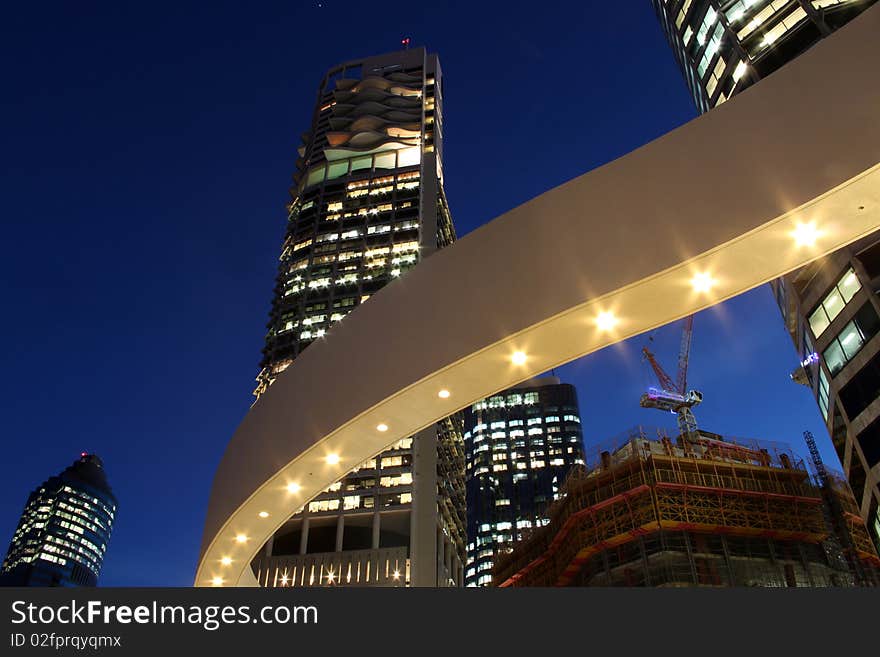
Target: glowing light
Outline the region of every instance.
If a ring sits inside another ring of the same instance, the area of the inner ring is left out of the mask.
[[[333,572],[331,571],[329,571],[327,577],[328,583],[333,583],[335,576]]]
[[[611,331],[619,322],[618,318],[611,311],[603,311],[597,316],[595,321],[597,326],[600,331]]]
[[[232,561],[231,557],[226,556],[220,559],[220,561],[223,566],[227,566],[231,565]]]
[[[265,518],[269,517],[269,513],[265,511],[262,511],[258,513],[258,516],[261,518]]]
[[[396,569],[393,573],[393,577],[395,580],[399,580],[400,578],[400,572],[397,570]]]
[[[290,493],[294,494],[298,493],[301,489],[301,488],[300,484],[294,482],[287,484],[287,491]]]
[[[213,586],[220,586],[224,583],[224,579],[223,578],[219,576],[215,576],[211,581]]]
[[[442,399],[446,399],[450,397],[450,391],[446,389],[441,389],[438,393],[438,397]]]
[[[527,357],[525,353],[521,351],[516,351],[511,355],[511,360],[514,365],[522,365],[526,363]]]
[[[384,432],[388,431],[388,425],[384,423],[381,423],[376,426],[376,430],[380,432]]]
[[[332,453],[334,454],[328,454],[325,458],[326,463],[330,465],[335,465],[340,462],[340,458],[338,454]]]
[[[800,224],[799,222],[792,233],[793,238],[798,246],[809,247],[815,246],[817,240],[820,234],[814,223]]]
[[[695,292],[702,293],[708,292],[716,283],[716,281],[708,272],[702,272],[694,275],[691,280],[691,284]]]
[[[243,544],[247,542],[248,538],[245,534],[239,534],[235,536],[235,541],[241,544]]]

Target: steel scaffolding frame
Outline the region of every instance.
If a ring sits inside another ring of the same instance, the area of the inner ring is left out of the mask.
[[[574,583],[585,564],[598,555],[634,542],[644,549],[644,537],[658,533],[682,533],[686,536],[737,536],[771,540],[771,555],[776,541],[800,555],[793,562],[803,564],[805,583],[812,580],[802,546],[819,546],[829,537],[822,511],[822,499],[801,459],[777,444],[726,440],[716,435],[701,431],[696,438],[671,440],[662,430],[653,434],[640,427],[625,435],[617,447],[598,448],[598,457],[585,468],[574,470],[563,487],[563,495],[549,510],[550,524],[534,531],[514,547],[511,553],[498,557],[492,579],[502,586],[564,586]],[[859,558],[875,571],[880,562],[873,550],[860,518],[852,512],[852,501],[847,514],[854,536],[859,536]],[[725,542],[721,547],[731,581],[731,564]],[[690,538],[686,541],[690,562],[695,563]],[[644,554],[646,564],[655,555]],[[797,580],[796,576],[786,573],[786,579]]]

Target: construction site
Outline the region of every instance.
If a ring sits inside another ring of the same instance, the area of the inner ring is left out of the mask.
[[[802,460],[782,444],[728,438],[698,429],[671,439],[666,430],[639,426],[588,453],[586,466],[572,470],[557,501],[548,509],[549,524],[536,529],[496,560],[492,582],[501,587],[516,586],[875,586],[880,584],[880,562],[847,484],[822,468],[815,481]]]

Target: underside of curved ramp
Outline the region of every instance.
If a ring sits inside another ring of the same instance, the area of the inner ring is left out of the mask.
[[[718,108],[626,156],[564,184],[503,215],[427,259],[407,275],[382,289],[298,357],[251,409],[231,439],[214,479],[195,585],[256,585],[248,565],[257,551],[294,511],[352,468],[387,447],[467,405],[542,372],[747,291],[880,228],[880,40],[880,7],[870,10],[778,72]],[[699,273],[715,283],[698,293],[691,282]]]

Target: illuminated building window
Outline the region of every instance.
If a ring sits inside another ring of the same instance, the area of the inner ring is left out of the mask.
[[[824,350],[823,357],[832,377],[836,375],[859,351],[865,343],[875,335],[880,327],[880,319],[870,302],[866,302],[860,309],[852,320],[845,325],[841,331]]]
[[[820,368],[819,374],[818,397],[818,402],[823,416],[826,422],[828,418],[829,396],[829,385],[823,369]]]
[[[676,27],[680,29],[683,22],[687,13],[691,6],[692,0],[685,0],[677,16],[676,21]]]
[[[310,512],[315,513],[327,511],[338,510],[340,505],[340,499],[332,499],[330,500],[322,500],[310,502],[308,506]]]
[[[858,278],[853,270],[849,269],[809,316],[809,322],[814,335],[818,338],[843,309],[861,287]]]
[[[399,475],[380,477],[380,487],[392,487],[400,485],[409,485],[413,483],[412,474],[407,472]]]
[[[776,12],[788,3],[787,0],[777,0],[768,5],[763,9],[753,16],[737,34],[738,37],[741,41],[747,38],[765,22],[769,20]]]
[[[798,7],[773,27],[765,33],[761,43],[762,46],[769,46],[795,27],[799,22],[807,18],[806,12],[802,7]]]
[[[738,82],[741,79],[748,67],[745,61],[740,60],[734,70],[732,75],[734,82]]]

